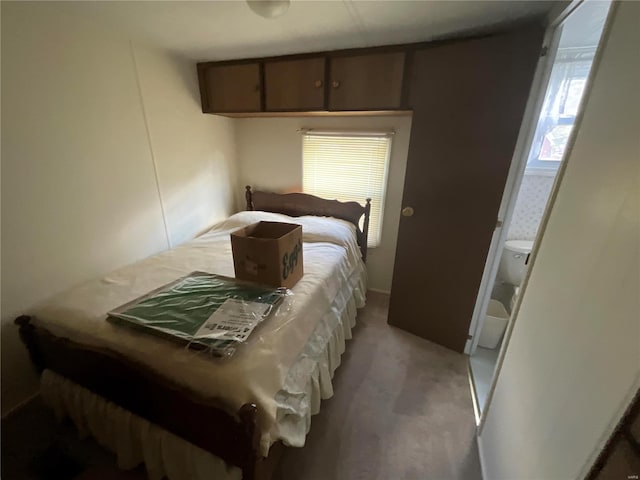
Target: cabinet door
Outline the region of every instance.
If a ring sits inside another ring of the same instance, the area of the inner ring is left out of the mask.
[[[265,67],[265,83],[266,111],[301,111],[324,110],[325,88],[324,80],[325,72],[325,58],[314,58],[310,59],[266,62]]]
[[[374,110],[397,109],[401,108],[402,89],[405,53],[401,52],[373,54],[355,56],[335,57],[331,59],[331,76],[329,110]]]
[[[212,66],[205,71],[206,88],[209,110],[213,113],[254,112],[261,111],[260,71],[258,62],[248,64]]]

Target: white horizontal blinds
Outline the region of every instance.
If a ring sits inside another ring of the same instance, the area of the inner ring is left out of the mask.
[[[391,134],[361,133],[308,132],[303,135],[303,191],[324,198],[345,201],[355,201],[364,205],[366,198],[371,198],[371,211],[369,231],[368,246],[375,247],[380,241],[386,184],[391,142]]]

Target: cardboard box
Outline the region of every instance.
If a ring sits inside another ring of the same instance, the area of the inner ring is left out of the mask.
[[[231,233],[231,240],[236,278],[274,287],[284,287],[291,288],[303,277],[302,225],[261,221]]]

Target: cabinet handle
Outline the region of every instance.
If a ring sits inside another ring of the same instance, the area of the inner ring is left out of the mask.
[[[336,80],[335,79],[332,83],[332,87],[335,88],[339,88],[340,84],[340,82]]]
[[[323,81],[321,80],[316,80],[315,83],[314,82],[316,88],[319,88],[323,86]]]

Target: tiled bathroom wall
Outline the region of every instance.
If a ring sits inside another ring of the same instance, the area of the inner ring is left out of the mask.
[[[555,176],[541,175],[525,174],[522,181],[518,195],[514,212],[509,228],[507,236],[507,240],[534,240],[553,186]]]

